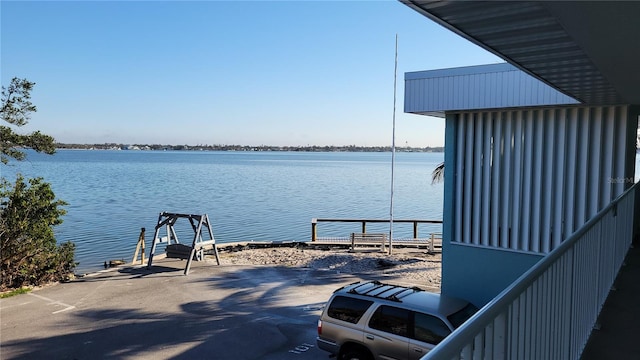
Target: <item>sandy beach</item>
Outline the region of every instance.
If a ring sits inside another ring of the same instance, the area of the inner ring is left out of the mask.
[[[274,247],[272,248],[257,248],[238,251],[223,251],[219,253],[221,264],[232,265],[281,266],[310,268],[316,270],[332,270],[338,273],[357,274],[379,274],[382,279],[389,278],[396,282],[418,286],[433,291],[440,291],[441,273],[441,253],[429,254],[425,249],[401,248],[393,249],[392,255],[376,250],[358,250],[351,252],[346,249],[337,249],[323,250],[307,248]]]

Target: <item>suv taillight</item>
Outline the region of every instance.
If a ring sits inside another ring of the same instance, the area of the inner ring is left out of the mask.
[[[322,321],[320,320],[318,320],[317,331],[318,335],[321,335],[322,333]]]

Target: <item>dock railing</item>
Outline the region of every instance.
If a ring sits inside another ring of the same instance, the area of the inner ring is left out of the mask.
[[[425,356],[421,360],[452,359],[579,359],[631,244],[633,233],[635,192],[639,191],[637,183],[616,199],[513,283]]]
[[[393,242],[401,241],[406,242],[423,243],[431,249],[433,249],[436,242],[441,244],[442,220],[399,219],[393,219],[394,224],[412,224],[412,237],[405,236],[401,237],[394,236]],[[359,232],[363,234],[367,234],[367,224],[390,224],[390,219],[348,219],[326,218],[328,219],[313,218],[311,221],[311,242],[350,241],[350,233],[346,233],[341,236],[318,236],[318,223],[360,223]],[[423,232],[419,232],[418,224],[430,224],[431,231]],[[381,232],[376,230],[375,233]],[[408,233],[406,230],[404,233]]]

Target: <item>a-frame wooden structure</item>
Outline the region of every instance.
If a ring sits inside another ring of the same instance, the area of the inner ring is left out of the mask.
[[[188,220],[194,232],[193,240],[191,246],[185,245],[182,247],[187,249],[188,253],[172,256],[179,258],[186,259],[187,263],[184,271],[184,275],[188,275],[190,269],[191,263],[193,259],[204,260],[204,251],[206,247],[212,247],[214,251],[215,257],[218,265],[220,265],[218,253],[209,218],[207,214],[200,215],[188,214],[182,214],[163,212],[159,215],[154,235],[147,268],[151,268],[155,250],[157,243],[161,241],[158,236],[161,228],[166,227],[167,232],[168,246],[175,244],[180,244],[176,233],[174,227],[177,220],[183,218]],[[202,234],[205,227],[209,236],[209,240],[204,240]]]

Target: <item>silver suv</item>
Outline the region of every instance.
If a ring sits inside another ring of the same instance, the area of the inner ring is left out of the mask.
[[[419,359],[479,310],[466,301],[426,291],[413,287],[396,286],[375,281],[354,283],[336,290],[331,297],[318,322],[318,332],[317,343],[320,348],[337,356],[337,360],[410,359]]]

